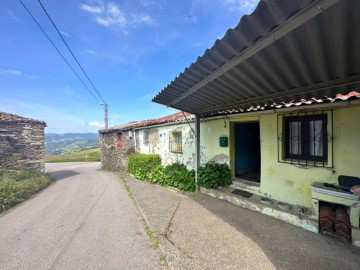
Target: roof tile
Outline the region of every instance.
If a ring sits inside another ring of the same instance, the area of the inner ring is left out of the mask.
[[[0,122],[17,123],[29,123],[44,124],[46,127],[46,122],[39,120],[28,118],[14,114],[4,112],[0,112]]]

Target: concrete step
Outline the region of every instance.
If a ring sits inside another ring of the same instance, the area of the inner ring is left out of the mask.
[[[250,185],[245,188],[238,188],[242,186],[237,184],[230,187],[224,187],[216,189],[208,189],[202,188],[199,190],[203,193],[219,199],[225,200],[229,202],[244,208],[259,212],[266,215],[270,216],[294,225],[313,232],[318,233],[318,220],[314,216],[303,214],[299,211],[301,209],[295,206],[292,206],[273,200],[268,199],[257,194],[260,191],[254,192],[250,192],[253,190],[259,189],[258,187],[252,188]],[[242,196],[232,193],[236,189],[243,190],[255,194],[248,198]]]

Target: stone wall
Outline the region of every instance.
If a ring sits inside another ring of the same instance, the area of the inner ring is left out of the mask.
[[[0,122],[0,170],[9,170],[32,169],[44,171],[45,141],[45,137],[44,133],[45,123],[32,123],[10,122]]]
[[[100,133],[100,142],[101,158],[102,168],[115,171],[127,170],[128,164],[128,155],[135,152],[135,139],[132,132],[126,131],[108,131]]]

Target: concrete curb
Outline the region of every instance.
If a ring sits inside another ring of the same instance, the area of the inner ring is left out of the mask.
[[[199,270],[201,269],[192,262],[190,258],[189,258],[182,252],[172,243],[168,240],[164,234],[159,234],[155,233],[155,230],[151,226],[148,218],[140,204],[131,189],[126,176],[122,175],[121,179],[124,183],[125,187],[129,194],[135,206],[138,210],[141,217],[149,228],[154,232],[159,241],[158,247],[160,251],[165,257],[165,262],[164,266],[172,270],[178,270],[176,269],[187,270]],[[182,193],[176,189],[172,188],[168,188],[171,192]]]

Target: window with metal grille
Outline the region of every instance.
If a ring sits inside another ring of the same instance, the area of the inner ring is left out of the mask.
[[[285,129],[286,139],[285,147],[286,153],[286,158],[293,158],[302,160],[327,161],[327,115],[316,116],[308,117],[304,116],[286,117],[285,119],[286,131]]]
[[[329,156],[329,146],[331,155],[333,154],[332,119],[332,111],[321,111],[319,112],[311,112],[293,113],[284,115],[280,115],[280,122],[278,117],[278,152],[279,162],[283,162],[305,166],[310,166],[333,167],[333,158]],[[331,120],[330,129],[328,120],[329,116]],[[282,123],[279,131],[279,122]]]
[[[116,133],[115,136],[115,140],[116,148],[121,148],[123,145],[122,133]]]
[[[144,130],[144,144],[148,144],[149,142],[149,129],[145,129],[147,130]]]
[[[180,132],[172,132],[171,134],[170,132],[169,145],[169,151],[175,153],[182,153],[182,133]]]

